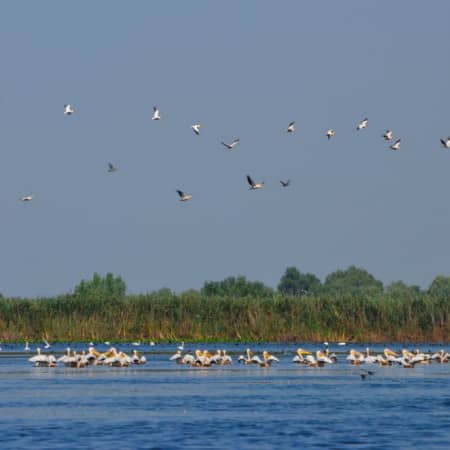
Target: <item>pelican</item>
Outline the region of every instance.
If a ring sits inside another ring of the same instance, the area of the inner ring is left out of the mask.
[[[230,143],[221,142],[221,144],[227,148],[228,150],[232,150],[240,141],[240,140],[241,139],[237,138]]]
[[[443,148],[450,149],[450,137],[445,138],[447,139],[442,139],[441,137],[440,141],[443,147]]]
[[[368,127],[368,118],[364,118],[357,126],[357,130],[359,130],[364,129]]]
[[[153,106],[153,109],[152,120],[160,120],[161,116],[160,115],[160,110],[156,107],[158,106]]]
[[[364,362],[368,364],[372,364],[378,362],[379,360],[377,356],[374,356],[370,355],[370,349],[368,346],[366,349],[366,355],[364,358]]]
[[[72,104],[65,104],[64,107],[64,114],[67,115],[72,115],[75,111],[71,105]]]
[[[296,351],[296,355],[293,357],[292,362],[299,363],[305,363],[306,361],[304,357],[306,355],[310,355],[311,353],[301,348],[298,348]]]
[[[37,347],[37,354],[29,359],[28,361],[34,363],[36,367],[48,367],[49,365],[49,359],[47,355],[41,354],[41,349]]]
[[[196,135],[199,135],[200,133],[201,124],[197,123],[192,125],[191,124],[191,128]]]
[[[232,364],[232,360],[231,356],[229,356],[226,352],[226,350],[222,350],[222,355],[220,364],[223,365],[228,365]]]
[[[353,349],[351,349],[349,354],[346,359],[350,361],[352,365],[357,365],[361,364],[364,360],[364,356],[360,352]]]
[[[328,140],[335,136],[336,133],[334,129],[328,129],[326,133],[326,138],[327,136]]]
[[[295,122],[293,121],[289,123],[287,129],[286,127],[286,132],[291,133],[293,133],[295,130]]]
[[[44,338],[43,337],[43,341],[45,345],[44,346],[45,349],[47,349],[51,347],[51,346],[48,341]]]
[[[170,361],[174,361],[179,364],[182,362],[182,352],[181,350],[177,350],[177,352],[169,358]]]
[[[180,198],[180,201],[185,202],[191,199],[192,197],[192,195],[186,193],[180,190],[176,190]]]
[[[279,362],[279,359],[274,356],[269,354],[267,351],[263,351],[263,360],[262,360],[256,355],[251,359],[261,367],[270,367],[273,362]]]
[[[390,149],[395,150],[393,151],[398,150],[400,149],[401,139],[397,139],[390,147]]]
[[[390,363],[395,362],[400,362],[398,361],[398,357],[399,355],[395,352],[394,352],[388,348],[385,348],[383,352],[385,357],[389,364]]]
[[[112,173],[117,171],[118,169],[113,164],[109,162],[108,165],[108,173]]]
[[[386,130],[386,132],[381,136],[383,137],[385,141],[391,141],[393,138],[393,131],[391,130]]]
[[[57,359],[57,362],[63,362],[61,363],[66,364],[67,359],[70,358],[71,354],[71,350],[70,347],[67,347],[66,352],[62,356]]]
[[[250,186],[250,188],[248,189],[253,190],[260,189],[264,187],[264,181],[257,183],[252,179],[250,175],[247,175],[247,180]]]
[[[141,344],[141,342],[140,341],[136,341],[131,344],[133,346],[140,346]]]
[[[316,359],[319,365],[321,364],[323,365],[324,363],[333,364],[333,360],[328,356],[328,350],[324,351],[324,352],[319,350],[317,351],[316,352]]]
[[[23,202],[31,202],[33,199],[33,195],[27,195],[22,197],[19,199]]]
[[[285,181],[281,180],[280,181],[281,186],[284,187],[288,187],[290,184],[290,179],[289,179]]]
[[[183,351],[184,349],[184,341],[182,341],[182,342],[177,348],[178,350]]]
[[[30,342],[26,341],[24,349],[25,352],[27,352],[31,351],[31,349],[29,345],[29,343]]]
[[[193,355],[189,354],[185,354],[187,355],[184,355],[180,362],[182,364],[187,364],[192,365],[195,363],[196,359]]]
[[[133,364],[142,365],[146,363],[146,357],[142,355],[142,356],[139,354],[137,350],[133,350],[133,355],[131,358]]]
[[[253,353],[251,351],[248,347],[246,350],[246,355],[240,355],[238,358],[238,362],[244,364],[252,364],[255,362],[252,358]]]

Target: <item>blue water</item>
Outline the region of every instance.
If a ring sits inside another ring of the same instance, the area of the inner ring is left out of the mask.
[[[280,363],[266,369],[255,366],[232,365],[207,368],[190,368],[167,361],[176,349],[175,345],[140,346],[148,358],[147,365],[124,368],[114,368],[99,366],[82,369],[32,367],[21,345],[4,346],[0,356],[0,448],[70,449],[81,448],[110,449],[186,448],[191,449],[348,448],[384,449],[389,448],[450,448],[450,364],[418,365],[414,368],[369,366],[377,373],[363,381],[359,375],[364,367],[351,366],[340,352],[338,363],[320,369],[294,365],[291,360],[298,345],[278,344],[250,345],[255,352],[267,349],[280,357]],[[185,348],[226,348],[235,359],[248,346],[228,344],[215,345],[203,344]],[[421,350],[439,350],[441,346],[420,345]],[[52,351],[62,352],[67,345],[52,345]],[[330,347],[331,351],[348,352],[348,347]],[[128,351],[137,347],[123,345],[118,348]],[[303,344],[307,349],[314,350],[320,346]],[[372,346],[373,351],[381,351],[384,346]],[[86,345],[72,345],[82,350]],[[391,345],[395,350],[403,347]]]

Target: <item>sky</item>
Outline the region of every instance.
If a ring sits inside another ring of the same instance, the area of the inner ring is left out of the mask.
[[[437,274],[450,275],[450,150],[443,149],[439,140],[450,135],[449,1],[297,1],[231,0],[226,2],[198,1],[65,1],[21,2],[9,0],[0,2],[0,293],[9,296],[36,297],[69,293],[81,279],[111,272],[124,278],[130,293],[146,293],[166,286],[178,292],[239,274],[275,287],[288,265],[321,277],[352,265],[364,268],[386,284],[396,280],[427,287]],[[389,128],[402,140],[399,152],[391,151],[381,136]],[[247,174],[266,184],[263,190],[250,191],[245,178]],[[240,144],[229,152],[220,143],[240,137]],[[177,188],[193,195],[189,202],[179,202]],[[150,120],[154,104],[161,110],[161,121]],[[67,102],[77,111],[71,117],[62,114]],[[367,116],[368,129],[357,131],[356,124]],[[289,121],[296,121],[296,133],[285,133]],[[194,123],[203,124],[199,137],[189,127]],[[337,135],[328,142],[324,133],[332,127]],[[18,198],[32,193],[34,201],[23,204]],[[119,167],[117,172],[107,173],[108,161]],[[289,188],[281,188],[280,179],[291,179]]]

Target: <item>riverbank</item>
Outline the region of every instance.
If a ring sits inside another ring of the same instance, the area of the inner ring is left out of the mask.
[[[108,340],[128,342],[136,340],[175,342],[179,341],[204,342],[266,341],[277,342],[340,342],[448,342],[450,335],[450,299],[423,295],[413,298],[393,298],[385,294],[371,297],[343,296],[313,296],[293,297],[276,294],[260,298],[248,297],[241,298],[205,296],[196,291],[189,291],[178,295],[167,292],[117,298],[66,296],[44,299],[0,299],[0,338],[2,342],[25,341],[41,341],[43,336],[52,341],[103,341]]]

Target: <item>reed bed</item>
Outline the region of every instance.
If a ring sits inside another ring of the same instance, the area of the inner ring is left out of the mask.
[[[383,294],[377,296],[331,295],[292,297],[276,293],[265,297],[225,297],[206,296],[196,291],[189,291],[178,295],[168,292],[126,296],[118,298],[96,297],[85,298],[78,295],[69,295],[45,299],[10,299],[0,298],[0,337],[1,341],[40,341],[43,336],[53,341],[145,340],[224,341],[335,341],[384,342],[391,341],[414,342],[448,342],[450,334],[450,298],[440,298],[423,294],[410,298],[396,298]]]

